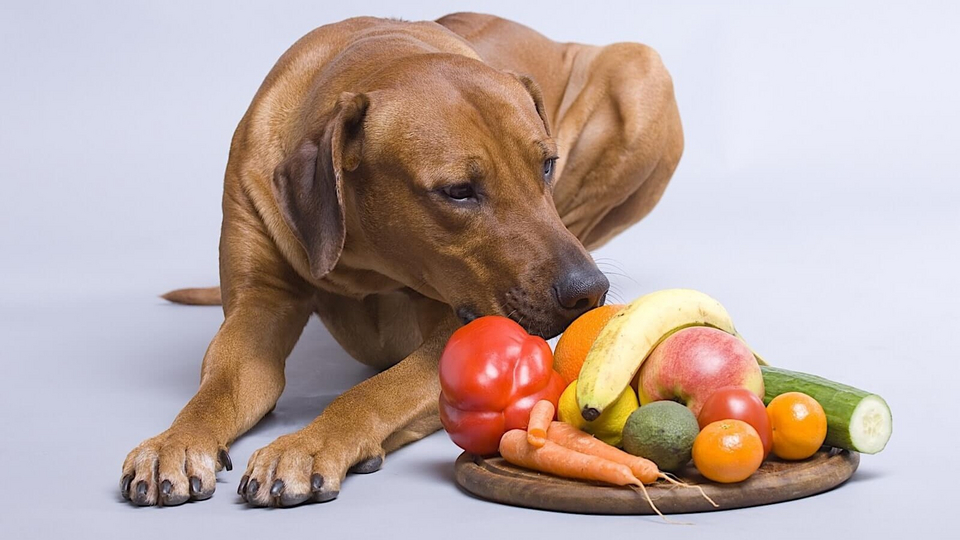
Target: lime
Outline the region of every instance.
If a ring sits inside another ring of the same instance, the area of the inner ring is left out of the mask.
[[[699,432],[698,420],[687,407],[673,401],[657,401],[638,408],[629,416],[623,429],[623,447],[628,453],[648,459],[654,462],[661,471],[675,471],[684,467],[690,460],[694,441]]]

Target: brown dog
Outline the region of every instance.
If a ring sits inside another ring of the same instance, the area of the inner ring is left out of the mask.
[[[335,498],[347,471],[373,472],[388,452],[439,429],[437,360],[447,338],[459,325],[481,314],[511,316],[533,333],[553,337],[582,312],[602,303],[609,283],[587,253],[646,215],[658,201],[682,154],[682,134],[670,78],[655,52],[641,44],[623,43],[602,47],[556,43],[521,25],[487,15],[454,14],[433,22],[416,23],[370,18],[352,19],[315,29],[285,53],[263,83],[233,137],[224,186],[220,289],[173,292],[174,302],[215,303],[221,294],[225,320],[203,359],[201,387],[166,432],[140,443],[123,463],[121,493],[135,505],[173,505],[213,495],[216,469],[231,467],[226,448],[273,408],[284,387],[284,363],[312,312],[316,312],[339,343],[357,360],[385,370],[339,396],[311,424],[253,453],[238,491],[251,506],[287,506]]]

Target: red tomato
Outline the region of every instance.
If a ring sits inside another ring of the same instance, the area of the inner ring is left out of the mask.
[[[763,402],[750,390],[738,387],[725,387],[716,391],[705,401],[698,418],[698,423],[701,429],[714,422],[724,420],[741,420],[751,425],[760,436],[764,451],[764,456],[768,455],[772,448],[773,440],[771,425]]]

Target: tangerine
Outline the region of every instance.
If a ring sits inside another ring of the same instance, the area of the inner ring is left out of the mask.
[[[704,477],[719,483],[731,483],[743,481],[753,474],[761,465],[764,457],[763,443],[757,431],[749,424],[740,420],[721,420],[709,424],[701,430],[694,441],[692,453],[694,464]]]
[[[554,353],[554,368],[563,378],[568,385],[579,377],[579,374],[586,357],[594,342],[603,328],[613,316],[626,306],[621,304],[610,304],[595,308],[581,315],[564,331],[557,343]]]
[[[800,392],[787,392],[776,397],[767,405],[767,411],[773,436],[773,453],[778,457],[785,460],[803,460],[815,454],[824,442],[827,431],[827,422],[824,409],[813,397]]]

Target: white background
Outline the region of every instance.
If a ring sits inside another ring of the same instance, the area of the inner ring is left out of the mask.
[[[483,538],[655,535],[666,537],[943,537],[958,532],[953,520],[958,372],[960,187],[958,59],[960,14],[956,3],[719,2],[537,2],[503,2],[154,2],[3,2],[0,12],[0,473],[0,537],[49,538],[55,531],[81,537],[178,538],[338,537]],[[232,448],[234,472],[222,473],[214,499],[173,509],[136,509],[121,501],[116,488],[122,459],[140,440],[162,431],[197,387],[200,359],[223,317],[219,309],[168,306],[156,295],[174,287],[216,284],[221,184],[231,134],[267,70],[287,47],[313,27],[363,13],[426,20],[463,8],[491,12],[525,23],[560,41],[640,41],[657,48],[673,75],[686,136],[686,153],[663,200],[651,216],[594,254],[611,274],[616,296],[625,301],[654,289],[679,286],[701,289],[724,302],[750,343],[776,365],[818,373],[886,396],[894,412],[895,434],[884,453],[864,457],[855,478],[839,489],[813,498],[755,509],[686,516],[695,527],[667,526],[653,518],[580,516],[505,507],[471,498],[453,485],[452,464],[459,451],[441,432],[388,457],[382,472],[346,480],[338,501],[281,511],[246,509],[234,492],[252,451],[306,423],[336,395],[371,373],[348,358],[314,320],[288,362],[288,387],[274,414]]]

